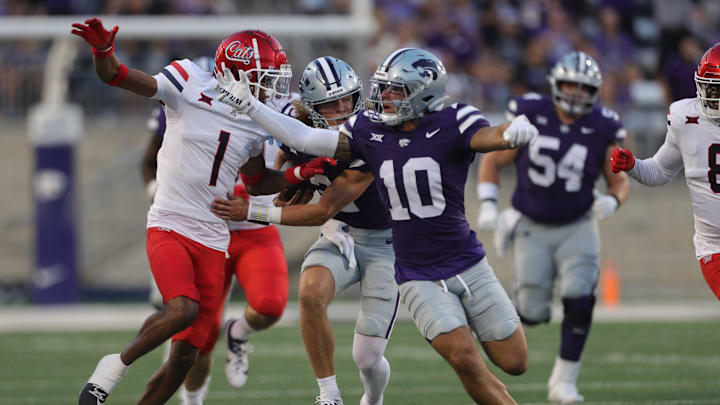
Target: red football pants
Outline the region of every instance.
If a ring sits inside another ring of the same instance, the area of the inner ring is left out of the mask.
[[[720,253],[718,254],[713,254],[710,258],[710,260],[706,262],[704,257],[700,259],[700,266],[702,270],[703,275],[708,285],[719,300],[720,298]]]
[[[216,316],[223,303],[223,291],[225,276],[225,256],[223,252],[207,247],[173,231],[154,227],[147,229],[147,253],[152,273],[165,303],[178,296],[184,296],[197,302],[199,306],[197,317],[192,325],[173,336],[172,340],[183,340],[193,346],[201,348],[205,346],[216,324]]]
[[[287,265],[280,235],[276,227],[272,226],[249,230],[239,230],[231,232],[231,239],[228,252],[230,256],[225,265],[225,279],[222,297],[226,297],[232,284],[233,273],[244,291],[250,307],[258,313],[271,317],[280,317],[284,311],[288,298],[288,292],[289,286]],[[223,310],[222,305],[216,315],[215,325],[206,344],[201,350],[201,354],[211,353],[222,325]]]

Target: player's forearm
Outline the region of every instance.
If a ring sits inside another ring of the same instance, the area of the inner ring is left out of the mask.
[[[648,186],[661,186],[670,182],[674,177],[676,173],[674,173],[661,167],[653,157],[648,159],[635,159],[635,163],[634,168],[626,172],[632,177],[639,182]]]
[[[503,134],[510,124],[511,123],[505,123],[498,126],[481,128],[473,137],[470,142],[470,146],[473,151],[482,153],[508,149],[510,149],[511,145],[503,139]]]
[[[630,191],[630,184],[626,176],[622,174],[618,176],[615,176],[612,182],[608,184],[607,193],[613,196],[618,200],[618,204],[621,205],[626,201],[629,195]]]
[[[281,224],[292,226],[318,226],[322,225],[330,219],[336,214],[332,208],[321,204],[305,204],[301,205],[295,205],[283,207],[281,215]]]
[[[154,78],[146,73],[135,69],[127,68],[127,76],[119,83],[116,86],[144,97],[152,97],[157,91],[157,84]],[[104,83],[110,83],[117,77],[120,72],[120,68],[122,64],[114,54],[110,56],[102,58],[94,55],[94,64],[97,75]]]
[[[252,103],[252,107],[248,114],[251,118],[267,131],[274,138],[298,151],[318,156],[334,156],[337,148],[339,135],[338,131],[310,127],[296,119],[277,112],[259,101],[255,99]]]
[[[101,80],[106,83],[111,81],[117,74],[119,69],[122,64],[114,54],[107,57],[103,57],[93,56],[93,60],[96,73]]]

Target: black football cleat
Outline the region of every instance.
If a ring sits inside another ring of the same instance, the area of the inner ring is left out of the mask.
[[[80,393],[78,401],[78,405],[100,405],[104,404],[109,394],[107,391],[98,385],[91,383],[87,383]]]

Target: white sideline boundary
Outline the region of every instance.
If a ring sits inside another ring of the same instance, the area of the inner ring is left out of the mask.
[[[7,307],[0,309],[0,332],[31,332],[136,330],[154,310],[147,304],[82,304],[74,305]],[[676,303],[625,303],[615,308],[596,307],[593,318],[597,322],[643,322],[720,320],[720,302],[713,300],[701,300]],[[339,300],[330,304],[329,316],[332,321],[354,321],[359,309],[359,302]],[[279,322],[278,326],[294,326],[298,324],[299,314],[297,301],[291,301],[288,305],[282,318]],[[232,303],[226,310],[227,316],[237,316],[243,313],[244,303]],[[410,315],[401,305],[398,314],[398,321],[411,321]],[[553,322],[562,320],[562,306],[553,306]]]

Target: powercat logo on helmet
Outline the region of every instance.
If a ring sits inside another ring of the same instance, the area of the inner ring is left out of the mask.
[[[246,65],[250,64],[254,56],[254,48],[248,46],[244,46],[240,41],[232,41],[225,49],[225,55],[227,59],[240,62]]]

